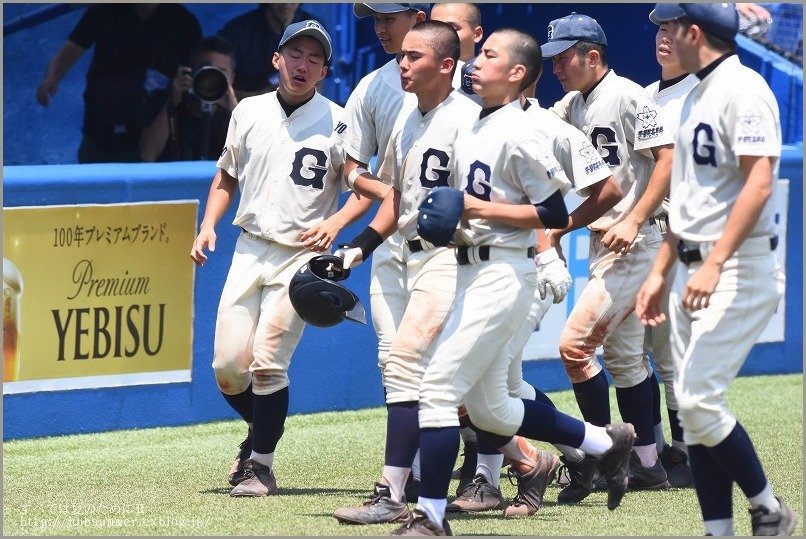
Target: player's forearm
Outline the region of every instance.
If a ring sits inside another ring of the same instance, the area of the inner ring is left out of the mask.
[[[627,217],[638,225],[643,223],[656,212],[665,197],[669,195],[671,173],[673,152],[673,145],[668,145],[655,148],[656,163],[653,171],[648,183],[646,190]]]
[[[392,188],[391,185],[386,184],[367,170],[367,164],[358,162],[349,156],[345,163],[344,170],[344,178],[350,188],[355,192],[362,196],[378,201],[382,201]]]
[[[465,194],[465,200],[472,199],[472,206],[466,206],[462,216],[463,219],[483,219],[509,225],[518,228],[531,229],[544,228],[543,223],[539,217],[535,206],[528,204],[512,204],[482,201]]]
[[[238,181],[220,168],[214,178],[209,192],[203,220],[200,226],[200,230],[208,229],[213,230],[217,224],[226,212],[234,198],[238,188]]]
[[[170,130],[169,127],[169,116],[167,112],[168,103],[166,102],[152,123],[143,130],[140,137],[139,144],[141,159],[144,162],[155,162],[164,149],[168,140]]]
[[[569,225],[563,229],[557,230],[560,235],[564,235],[571,231],[585,227],[597,220],[619,202],[623,195],[621,189],[613,176],[593,186],[592,192],[569,216]]]
[[[384,240],[392,235],[398,228],[400,197],[400,192],[393,188],[384,199],[376,215],[370,223],[369,226],[379,233]]]
[[[678,240],[676,236],[670,232],[668,232],[665,237],[663,242],[657,254],[650,273],[656,273],[665,279],[666,276],[673,266],[677,258],[677,248]]]
[[[757,222],[765,206],[771,197],[773,188],[772,181],[772,165],[768,157],[752,157],[742,156],[740,161],[743,171],[747,174],[747,178],[730,213],[722,236],[717,242],[704,263],[709,264],[716,264],[720,269],[745,240]]]
[[[350,225],[359,219],[367,213],[374,203],[374,201],[364,196],[358,196],[353,192],[339,211],[330,218],[336,219],[336,223],[339,225],[340,229]]]

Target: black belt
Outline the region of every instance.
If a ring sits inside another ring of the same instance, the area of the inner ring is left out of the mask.
[[[457,248],[456,253],[457,263],[460,265],[465,265],[470,264],[468,253],[469,249],[473,249],[473,247],[461,246]],[[478,247],[478,257],[480,261],[489,261],[490,257],[490,245],[486,245]],[[529,247],[526,251],[526,257],[529,259],[533,259],[536,255],[536,247]]]
[[[702,261],[702,256],[698,245],[687,245],[683,240],[679,240],[677,248],[679,260],[685,264],[688,265],[692,263]],[[778,247],[779,237],[776,235],[769,238],[770,242],[770,249],[774,251]]]
[[[411,253],[416,253],[424,250],[424,248],[421,241],[417,240],[406,240],[406,242]]]

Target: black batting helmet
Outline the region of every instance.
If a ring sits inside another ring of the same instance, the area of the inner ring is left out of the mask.
[[[301,318],[308,324],[319,327],[331,327],[346,319],[366,324],[366,320],[364,308],[357,296],[348,289],[337,282],[346,279],[351,271],[343,268],[343,260],[339,257],[331,255],[320,255],[312,258],[297,270],[289,285],[289,295],[292,305]]]

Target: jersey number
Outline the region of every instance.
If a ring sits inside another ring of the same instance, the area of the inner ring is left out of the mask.
[[[327,172],[327,156],[322,150],[307,148],[302,148],[296,152],[290,177],[296,185],[312,187],[318,189],[324,189],[324,179]]]
[[[448,179],[450,176],[450,172],[447,168],[449,163],[449,156],[445,151],[429,148],[423,155],[420,170],[420,182],[421,186],[428,189],[432,189],[439,186],[448,186]]]
[[[699,165],[709,165],[715,167],[717,166],[716,159],[716,148],[714,142],[714,134],[711,126],[703,123],[699,123],[694,130],[693,145],[693,160]]]
[[[602,156],[602,158],[609,166],[617,166],[621,164],[621,160],[618,154],[618,145],[615,132],[611,127],[595,126],[591,132],[590,136],[592,144]],[[606,150],[606,154],[601,153]]]
[[[491,193],[491,171],[490,166],[479,161],[475,161],[471,166],[467,178],[467,184],[465,191],[469,194],[481,200],[489,201]]]

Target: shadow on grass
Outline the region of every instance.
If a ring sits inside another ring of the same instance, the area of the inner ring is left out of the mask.
[[[326,495],[355,496],[365,500],[368,491],[359,489],[327,488],[308,488],[280,487],[278,493],[271,496],[291,496]],[[232,489],[231,485],[226,487],[216,487],[197,491],[201,494],[229,494]]]

